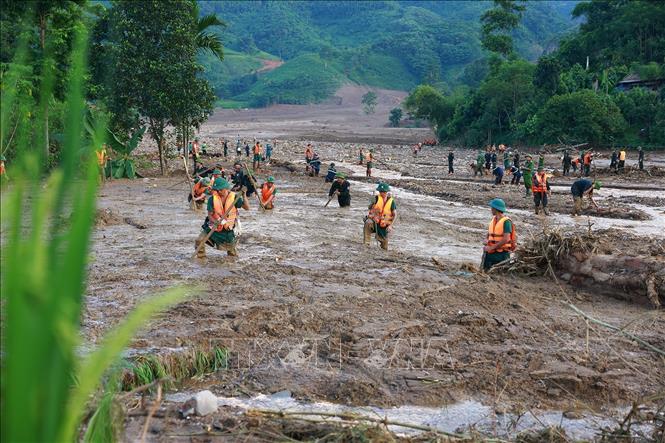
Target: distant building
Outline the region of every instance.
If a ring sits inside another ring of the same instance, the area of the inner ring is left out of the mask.
[[[627,91],[632,89],[638,87],[646,88],[654,91],[658,91],[665,83],[665,78],[659,78],[655,79],[643,80],[640,77],[638,73],[632,73],[627,76],[616,84],[616,89],[620,91]]]

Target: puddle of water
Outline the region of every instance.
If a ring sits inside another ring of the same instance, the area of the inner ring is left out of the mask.
[[[218,405],[246,409],[267,409],[288,412],[311,412],[356,414],[408,424],[431,427],[446,432],[464,432],[468,429],[472,428],[487,434],[507,438],[511,438],[524,431],[541,429],[545,426],[561,426],[569,437],[574,440],[591,439],[599,435],[601,428],[614,428],[618,420],[625,416],[627,410],[615,409],[605,416],[587,415],[578,419],[565,418],[561,411],[528,412],[521,416],[513,414],[495,414],[493,408],[474,400],[469,400],[438,408],[413,406],[408,405],[390,408],[381,408],[372,406],[354,407],[326,402],[305,403],[292,398],[288,390],[271,395],[260,394],[252,398],[218,397]],[[181,392],[165,395],[168,401],[183,402],[192,397],[193,393]],[[415,435],[422,431],[391,425],[390,429],[399,435]],[[634,434],[640,433],[649,434],[656,428],[649,424],[631,427]]]

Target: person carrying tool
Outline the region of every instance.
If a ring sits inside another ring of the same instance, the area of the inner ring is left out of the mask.
[[[337,173],[334,163],[330,163],[327,172],[325,179],[325,183],[330,183],[334,181],[336,177],[336,173]]]
[[[237,256],[237,240],[234,229],[238,220],[238,209],[242,208],[249,211],[249,204],[244,191],[239,195],[231,191],[231,184],[223,178],[217,178],[212,185],[211,190],[211,196],[208,200],[207,208],[208,212],[208,216],[202,226],[202,232],[195,241],[195,246],[198,258],[203,258],[206,256],[205,247],[200,244],[203,242],[220,250],[226,250],[229,256]]]
[[[274,183],[275,182],[274,177],[270,176],[265,183],[261,186],[261,203],[264,209],[269,210],[274,209],[274,199],[277,193],[277,189]]]
[[[364,244],[369,245],[372,233],[376,233],[376,238],[382,249],[388,250],[388,237],[396,217],[396,206],[394,197],[387,195],[390,190],[388,183],[379,183],[377,190],[379,193],[369,206],[369,214],[365,217],[364,230],[364,237],[363,235]]]
[[[236,162],[234,165],[234,171],[231,176],[232,181],[233,185],[233,192],[238,191],[244,187],[248,196],[250,196],[257,191],[249,177],[245,173],[240,162]]]
[[[496,198],[489,202],[492,214],[485,246],[481,265],[484,270],[488,270],[493,266],[510,258],[510,253],[516,249],[517,244],[514,224],[510,219],[504,215],[506,208],[505,202],[502,199]]]
[[[532,184],[532,178],[533,174],[534,166],[531,155],[528,154],[525,156],[526,160],[522,173],[523,181],[524,179],[525,193],[524,198],[528,197],[531,190]]]
[[[618,169],[621,173],[624,170],[626,157],[626,153],[625,149],[622,149],[619,153]]]
[[[593,191],[601,189],[601,182],[594,179],[595,180],[583,179],[581,178],[576,180],[571,187],[571,193],[573,197],[574,208],[572,214],[573,217],[580,215],[582,208],[584,196],[587,196],[589,200],[596,210],[600,209],[593,199]]]
[[[639,147],[638,148],[638,164],[639,170],[643,170],[644,168],[644,152],[641,146]]]
[[[257,141],[254,146],[253,149],[253,161],[252,166],[255,171],[258,171],[260,166],[261,158],[261,146],[259,142]]]
[[[371,177],[371,175],[373,164],[373,149],[370,149],[367,155],[366,168],[366,177]]]
[[[211,184],[211,179],[207,177],[195,179],[195,183],[192,190],[188,196],[188,201],[190,202],[194,201],[197,210],[202,209],[205,202],[206,196],[206,192]]]
[[[454,161],[454,153],[452,149],[451,149],[448,154],[448,173],[449,175],[454,173],[453,163]]]
[[[346,175],[338,171],[335,176],[335,180],[333,181],[330,189],[328,194],[329,198],[328,203],[332,199],[335,193],[337,194],[338,203],[340,207],[346,207],[350,206],[351,201],[350,188],[350,183],[346,179]]]
[[[541,204],[545,215],[549,215],[547,208],[548,197],[551,193],[550,185],[547,179],[547,175],[543,168],[539,168],[533,179],[532,186],[535,208],[535,214],[539,214]]]

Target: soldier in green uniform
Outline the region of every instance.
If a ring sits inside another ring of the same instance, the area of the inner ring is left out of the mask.
[[[531,155],[526,155],[526,160],[523,170],[522,168],[525,190],[525,194],[524,198],[528,197],[531,191],[532,183],[532,179],[534,168],[534,166]]]

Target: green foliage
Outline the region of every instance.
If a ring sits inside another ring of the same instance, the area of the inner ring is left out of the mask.
[[[618,93],[613,99],[621,111],[629,126],[633,127],[649,141],[655,143],[665,143],[665,139],[662,136],[662,131],[658,121],[659,116],[665,109],[665,103],[656,92],[640,88],[635,88],[627,92]]]
[[[560,138],[565,141],[589,142],[593,145],[610,144],[621,135],[626,123],[619,109],[608,95],[594,93],[588,89],[567,94],[554,96],[550,98],[538,116],[539,124],[539,130],[545,140],[553,140]]]
[[[123,0],[115,3],[110,16],[110,38],[113,44],[112,58],[115,69],[113,76],[113,86],[106,99],[117,126],[124,122],[123,132],[127,132],[140,125],[148,125],[150,134],[158,146],[161,170],[164,174],[164,154],[167,125],[188,129],[200,125],[212,111],[214,95],[206,81],[197,76],[203,69],[195,60],[197,51],[196,40],[197,21],[195,3],[186,0],[150,1],[138,2]],[[131,122],[117,116],[128,116],[128,110],[138,119]]]
[[[220,28],[226,26],[215,14],[211,14],[200,17],[198,5],[197,2],[194,12],[194,16],[197,17],[195,43],[197,49],[211,53],[214,56],[220,61],[224,59],[224,55],[222,42],[218,34],[210,31],[211,28]]]
[[[410,90],[420,82],[435,84],[442,82],[453,86],[461,83],[473,84],[474,79],[462,74],[465,66],[475,62],[481,71],[486,65],[482,60],[483,52],[479,37],[481,15],[492,6],[489,2],[374,1],[350,2],[320,1],[296,2],[256,2],[227,1],[223,2],[201,2],[202,14],[218,14],[228,24],[224,37],[227,47],[253,58],[259,49],[286,61],[286,66],[292,60],[307,54],[317,54],[321,63],[313,64],[311,71],[332,69],[342,82],[346,80],[376,88]],[[301,95],[296,84],[287,92],[282,84],[276,85],[262,82],[263,73],[221,71],[222,66],[210,57],[202,60],[206,67],[205,77],[213,84],[218,97],[256,105],[275,103],[304,103],[321,100],[331,96],[334,91],[321,98],[306,88]],[[529,7],[524,13],[524,24],[517,27],[511,34],[518,52],[533,60],[558,40],[559,35],[574,25],[549,2],[529,2]],[[315,72],[313,77],[328,78],[325,72]],[[483,78],[476,76],[476,85]]]
[[[525,9],[524,5],[517,5],[515,1],[511,0],[494,0],[495,7],[484,12],[481,18],[482,26],[481,30],[482,34],[481,40],[484,48],[490,51],[499,53],[505,56],[507,56],[513,52],[513,40],[509,33],[516,28]]]
[[[278,68],[261,76],[256,83],[245,93],[238,95],[235,99],[248,102],[253,107],[263,107],[274,103],[303,104],[313,102],[320,102],[331,96],[342,83],[342,76],[334,67],[326,65],[317,54],[306,54],[288,61]]]
[[[45,171],[32,147],[32,121],[22,120],[17,130],[17,157],[14,163],[12,188],[2,190],[2,224],[5,236],[2,243],[0,281],[3,309],[2,335],[3,339],[1,416],[2,414],[2,441],[74,441],[87,403],[96,390],[102,377],[137,330],[149,316],[183,298],[183,291],[175,291],[140,304],[124,322],[107,334],[96,349],[83,358],[78,357],[81,335],[80,331],[90,236],[94,219],[97,184],[97,165],[91,153],[93,146],[100,146],[105,136],[105,125],[97,124],[90,143],[83,137],[86,32],[80,28],[74,39],[65,98],[63,146],[60,165],[47,177],[43,187],[40,178]],[[16,88],[17,82],[3,83],[1,114],[3,123],[17,103],[33,112],[37,104],[22,100]],[[15,79],[17,75],[10,69],[6,78]],[[17,58],[21,58],[25,48],[18,47]],[[44,84],[53,79],[42,78]]]
[[[390,112],[389,121],[392,127],[399,127],[400,122],[402,118],[403,113],[401,108],[393,108]]]
[[[361,102],[363,106],[363,111],[367,114],[371,114],[375,112],[375,108],[377,103],[377,94],[373,91],[369,91],[363,95]]]

